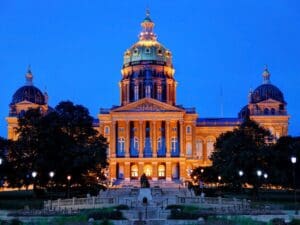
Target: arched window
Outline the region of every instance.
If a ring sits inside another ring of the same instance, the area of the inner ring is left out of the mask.
[[[152,86],[148,85],[147,84],[145,92],[145,96],[146,98],[150,98],[151,96],[151,87]]]
[[[160,164],[158,168],[158,177],[162,178],[165,177],[165,165],[161,164]]]
[[[177,138],[176,137],[172,137],[171,140],[171,152],[176,152],[177,148]]]
[[[134,101],[137,101],[139,98],[139,87],[140,86],[136,85],[134,87]]]
[[[137,137],[135,137],[134,140],[134,149],[138,151],[139,149],[139,141]]]
[[[187,142],[186,145],[186,155],[189,157],[193,156],[192,155],[192,146],[190,142]]]
[[[157,100],[162,101],[162,88],[159,84],[157,87]]]
[[[206,143],[207,149],[207,156],[209,159],[211,155],[214,150],[214,142],[215,142],[213,138],[208,138],[206,142],[208,143]]]
[[[266,108],[264,110],[264,115],[268,115],[269,114],[269,110],[270,109]]]
[[[152,166],[150,165],[145,165],[144,168],[144,172],[147,177],[151,177],[152,175]]]
[[[271,108],[271,115],[275,115],[275,109],[273,108]]]
[[[125,150],[125,139],[122,137],[118,139],[118,147],[119,153],[123,153]]]
[[[135,164],[131,166],[131,177],[133,178],[137,178],[138,176],[138,166]]]
[[[110,132],[109,126],[105,126],[104,131],[105,135],[108,135]]]
[[[198,159],[201,159],[203,156],[203,144],[202,140],[196,140],[196,155]]]
[[[191,126],[187,126],[186,129],[186,133],[189,134],[191,133]]]

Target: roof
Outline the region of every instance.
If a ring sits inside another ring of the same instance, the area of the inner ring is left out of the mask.
[[[241,124],[243,120],[244,119],[234,118],[198,118],[197,121],[197,125],[198,127],[205,126],[237,126]]]

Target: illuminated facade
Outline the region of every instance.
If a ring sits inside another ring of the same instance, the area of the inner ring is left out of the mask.
[[[276,138],[287,134],[289,116],[286,111],[286,104],[280,90],[270,83],[270,74],[266,68],[263,73],[264,83],[249,94],[249,102],[241,111],[238,118],[199,118],[194,108],[187,108],[176,104],[176,93],[177,83],[174,77],[175,71],[172,64],[172,53],[157,41],[157,37],[153,30],[154,24],[148,14],[142,23],[142,30],[139,36],[139,40],[125,52],[122,70],[122,78],[119,84],[120,88],[120,106],[109,109],[101,109],[98,116],[99,132],[105,136],[110,144],[108,152],[109,156],[109,175],[111,180],[120,179],[128,180],[137,179],[144,173],[153,180],[163,179],[169,181],[176,179],[189,179],[189,171],[198,166],[207,166],[211,165],[209,158],[214,149],[215,140],[221,133],[232,130],[240,124],[245,116],[249,116],[270,130]]]
[[[142,24],[142,30],[139,36],[139,40],[125,52],[122,70],[122,78],[119,84],[120,90],[120,105],[107,109],[102,109],[94,123],[95,128],[109,141],[108,155],[109,161],[109,177],[112,181],[118,179],[128,181],[137,179],[144,173],[151,179],[155,181],[160,179],[170,181],[175,179],[184,180],[189,179],[189,173],[194,167],[211,165],[209,158],[214,149],[214,144],[217,138],[221,133],[232,130],[238,126],[247,115],[271,131],[275,139],[287,134],[289,117],[286,110],[286,105],[282,92],[276,87],[270,83],[270,74],[266,68],[263,73],[263,84],[250,93],[248,104],[242,109],[237,118],[199,118],[194,108],[187,108],[176,104],[176,93],[177,83],[174,77],[175,71],[172,64],[172,53],[157,41],[157,37],[153,30],[154,25],[148,13]],[[17,125],[17,118],[25,109],[39,107],[44,111],[48,111],[47,97],[32,85],[32,75],[30,71],[26,74],[27,84],[16,92],[11,103],[9,117],[7,117],[8,127],[8,138],[17,139],[14,129]],[[29,88],[30,92],[24,91],[24,87]]]

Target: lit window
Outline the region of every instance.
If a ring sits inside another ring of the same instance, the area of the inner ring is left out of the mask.
[[[197,158],[201,159],[203,157],[202,152],[203,154],[203,144],[202,140],[197,140],[196,143],[196,154]]]
[[[138,177],[138,166],[136,165],[132,165],[131,168],[131,177],[135,177],[134,178]]]
[[[108,126],[105,126],[104,131],[105,135],[108,135],[110,132],[110,130]]]
[[[192,146],[190,142],[186,143],[186,155],[189,157],[193,156],[192,155]]]
[[[158,177],[165,177],[165,165],[161,165],[163,164],[159,165],[158,170]]]
[[[186,129],[186,133],[189,134],[191,133],[191,126],[187,126]]]
[[[171,140],[171,150],[172,152],[176,152],[177,140],[177,138],[173,137]]]
[[[137,137],[135,137],[134,140],[134,149],[137,150],[139,149],[139,141]]]
[[[157,143],[157,150],[160,150],[162,147],[162,142],[161,138],[158,138]]]
[[[214,140],[210,138],[210,139],[207,140],[207,157],[209,158],[210,157],[214,150]]]
[[[150,98],[151,96],[151,89],[150,85],[147,85],[146,88],[145,92],[147,92],[145,94],[146,98]]]
[[[137,101],[139,98],[139,89],[138,85],[135,85],[134,88],[134,101]]]
[[[123,153],[125,150],[125,139],[123,138],[119,138],[118,141],[118,149],[120,153]]]

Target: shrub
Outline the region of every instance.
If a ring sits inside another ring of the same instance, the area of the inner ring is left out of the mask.
[[[23,224],[19,219],[15,218],[10,221],[10,225],[22,225]]]
[[[291,225],[300,225],[300,220],[298,219],[294,219],[288,224]]]
[[[124,218],[121,211],[117,210],[106,209],[104,208],[105,209],[101,209],[98,211],[91,212],[88,214],[88,218],[94,218],[96,220],[106,220],[104,219],[119,220],[124,219]]]
[[[285,225],[286,224],[284,220],[285,219],[279,218],[275,218],[271,220],[271,224],[274,225]]]
[[[115,207],[117,210],[129,210],[129,207],[127,205],[123,204],[119,205]]]

